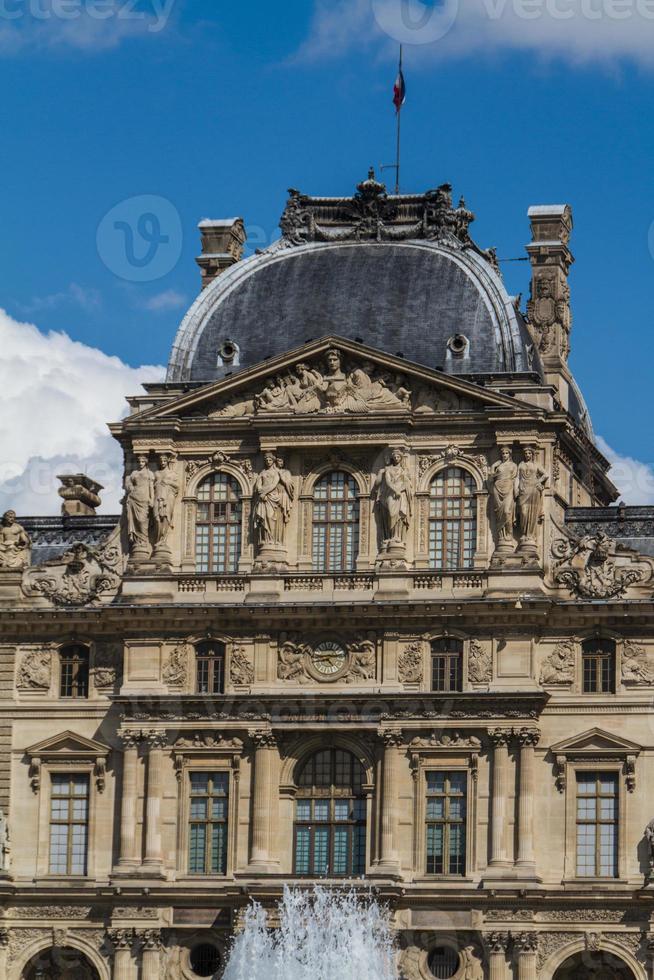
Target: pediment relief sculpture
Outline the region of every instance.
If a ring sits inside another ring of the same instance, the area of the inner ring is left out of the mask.
[[[554,580],[579,598],[590,599],[609,599],[623,596],[629,587],[642,583],[652,575],[652,567],[639,560],[637,555],[626,550],[619,552],[617,542],[602,532],[580,536],[556,525],[562,536],[555,539],[552,545],[552,554],[555,560]]]
[[[24,574],[22,588],[27,597],[43,596],[57,606],[70,607],[96,604],[105,599],[113,598],[120,587],[124,570],[124,560],[120,546],[119,529],[115,530],[101,548],[95,548],[83,543],[76,543],[67,552],[38,566],[27,569]]]
[[[25,529],[17,522],[15,510],[7,510],[0,520],[0,572],[7,570],[21,570],[29,565],[30,557],[31,541]]]

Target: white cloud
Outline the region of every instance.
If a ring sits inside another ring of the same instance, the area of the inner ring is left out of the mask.
[[[143,308],[152,312],[164,312],[179,308],[186,305],[186,297],[179,292],[173,289],[168,289],[149,298],[143,304]]]
[[[609,63],[626,59],[654,68],[654,0],[428,0],[340,0],[336,4],[317,0],[310,34],[299,54],[305,59],[337,56],[350,48],[374,42],[396,52],[398,42],[407,45],[413,59],[421,55],[425,58],[462,57],[502,51],[523,51],[547,58],[560,57],[572,63],[600,62]]]
[[[620,492],[622,500],[629,505],[654,505],[654,467],[628,456],[622,456],[618,453],[601,437],[597,437],[596,441],[599,449],[606,457],[612,466],[609,476]]]
[[[116,513],[122,493],[122,454],[117,442],[108,434],[107,423],[121,418],[126,412],[125,395],[139,393],[142,382],[162,380],[165,369],[156,366],[130,367],[117,358],[73,340],[64,333],[43,334],[33,324],[17,322],[0,309],[0,512],[11,507],[20,514],[53,515],[60,511],[57,474],[69,472],[84,472],[105,486],[102,511]]]
[[[175,0],[4,0],[0,5],[0,54],[11,56],[34,50],[64,50],[90,53],[112,49],[131,38],[155,36],[163,32],[170,19]]]
[[[67,289],[41,297],[35,297],[26,304],[17,304],[18,308],[25,314],[32,315],[39,312],[52,310],[64,306],[75,305],[88,312],[99,309],[102,304],[102,299],[99,291],[89,287],[85,287],[73,282]]]

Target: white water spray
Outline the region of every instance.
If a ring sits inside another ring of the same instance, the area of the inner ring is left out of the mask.
[[[362,898],[353,891],[333,891],[318,886],[311,893],[285,888],[283,900],[279,905],[280,927],[269,931],[265,910],[255,902],[246,911],[244,931],[236,937],[223,980],[397,980],[396,955],[388,914],[378,903],[369,898]]]

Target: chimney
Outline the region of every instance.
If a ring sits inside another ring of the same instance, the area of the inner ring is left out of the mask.
[[[546,381],[557,388],[562,403],[567,409],[570,374],[567,364],[570,348],[570,337],[572,322],[568,276],[574,258],[568,247],[573,227],[573,214],[569,205],[545,205],[530,208],[528,214],[531,223],[532,241],[527,246],[532,268],[531,297],[527,307],[529,328],[545,369]]]
[[[243,250],[247,237],[242,217],[212,220],[208,219],[201,221],[198,227],[201,233],[202,253],[196,260],[201,270],[202,276],[202,289],[206,288],[216,277],[243,258]]]
[[[59,495],[63,500],[62,511],[63,516],[94,516],[97,508],[101,502],[99,493],[104,487],[83,474],[67,474],[56,477],[62,484],[58,491]]]

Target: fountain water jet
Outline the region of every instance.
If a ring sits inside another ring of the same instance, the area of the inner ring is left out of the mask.
[[[265,910],[255,902],[246,911],[244,930],[235,939],[223,980],[397,980],[395,947],[387,911],[371,898],[363,899],[353,891],[334,891],[318,886],[311,893],[285,888],[283,899],[279,905],[279,929],[269,930]]]

